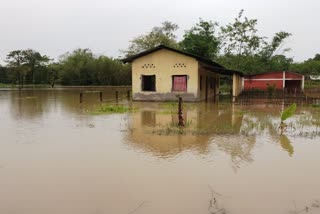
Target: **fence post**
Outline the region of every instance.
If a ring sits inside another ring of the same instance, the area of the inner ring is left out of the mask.
[[[181,127],[185,126],[183,115],[182,106],[182,99],[179,95],[178,113],[178,119],[179,123],[178,121],[178,126]]]
[[[115,91],[116,102],[117,100],[118,102],[118,91]]]
[[[83,101],[83,92],[81,90],[80,95],[80,103],[84,102]]]
[[[103,92],[101,90],[99,93],[100,97],[99,95],[100,99],[100,102],[104,101],[103,100]]]
[[[128,90],[127,93],[127,98],[130,99],[130,90]]]

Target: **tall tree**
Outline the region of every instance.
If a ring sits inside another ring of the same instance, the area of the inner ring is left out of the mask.
[[[36,71],[43,71],[43,66],[46,66],[46,64],[49,60],[48,56],[43,56],[38,52],[31,49],[26,49],[28,50],[19,50],[11,51],[7,56],[7,60],[8,66],[12,72],[11,71],[11,76],[13,80],[13,81],[17,80],[20,88],[22,88],[26,80],[29,83],[35,83],[34,80],[34,75]]]
[[[30,71],[26,78],[29,82],[35,83],[35,76],[34,78],[35,73],[39,67],[46,66],[50,59],[46,55],[42,55],[38,52],[34,50],[30,49],[26,49],[28,50],[23,50],[22,53],[24,60],[24,64],[28,66]]]
[[[264,38],[258,36],[256,27],[257,23],[257,19],[248,19],[247,17],[243,17],[244,10],[241,10],[239,13],[237,18],[235,18],[234,22],[221,27],[221,36],[222,42],[224,49],[225,54],[242,56],[243,55],[252,55],[256,53],[259,49],[261,42]]]
[[[276,33],[270,42],[268,42],[266,37],[262,37],[258,35],[257,24],[257,19],[248,19],[247,17],[243,17],[243,10],[241,10],[234,22],[221,27],[221,39],[224,53],[219,58],[219,62],[225,65],[229,68],[242,71],[246,73],[254,73],[271,70],[278,70],[287,69],[292,61],[292,59],[285,56],[285,53],[291,49],[283,49],[283,45],[285,41],[291,34],[283,31]]]
[[[17,81],[18,81],[19,88],[23,88],[24,82],[25,77],[29,69],[28,67],[23,64],[25,64],[25,60],[24,55],[22,50],[14,50],[16,51],[11,51],[7,56],[6,62],[8,63],[8,67],[11,72],[11,78],[14,83]]]
[[[71,53],[67,53],[60,57],[61,71],[61,83],[63,84],[74,85],[88,85],[92,84],[92,78],[93,72],[92,72],[88,69],[93,67],[89,67],[90,63],[93,61],[94,57],[92,52],[88,49],[76,49]]]
[[[215,36],[216,29],[215,28],[219,25],[215,22],[209,21],[205,21],[201,19],[200,19],[199,23],[198,23],[193,27],[189,30],[185,32],[184,37],[180,44],[180,48],[185,51],[190,53],[210,59],[215,59],[219,51],[219,47],[220,43],[219,39]]]
[[[171,47],[176,47],[177,45],[175,32],[178,28],[178,25],[167,21],[164,21],[161,26],[155,27],[148,33],[144,35],[141,35],[137,37],[130,41],[130,44],[127,50],[121,50],[121,51],[126,57],[134,55],[138,53],[155,47],[159,45],[165,45]]]

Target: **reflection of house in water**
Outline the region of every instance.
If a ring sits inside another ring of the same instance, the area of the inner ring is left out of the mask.
[[[184,108],[184,115],[188,125],[185,129],[185,134],[178,133],[179,129],[172,130],[177,121],[177,115],[175,111],[169,114],[167,110],[162,110],[158,107],[149,108],[145,106],[137,112],[133,114],[129,123],[130,129],[127,143],[136,148],[152,154],[159,157],[165,158],[174,156],[186,151],[194,152],[202,154],[208,154],[210,150],[216,149],[225,153],[231,157],[232,161],[251,161],[251,150],[255,143],[255,138],[250,138],[250,140],[243,138],[239,135],[242,122],[242,114],[238,113],[230,105],[222,106],[205,104],[195,105],[189,108]]]

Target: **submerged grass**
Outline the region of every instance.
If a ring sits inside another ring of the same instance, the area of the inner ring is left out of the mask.
[[[15,86],[11,84],[0,83],[0,88],[10,88]]]
[[[316,108],[320,108],[320,104],[312,104],[311,107]]]
[[[195,127],[193,127],[193,123],[192,120],[187,120],[184,127],[180,127],[178,126],[178,122],[171,122],[163,126],[160,125],[158,129],[154,129],[152,132],[152,134],[168,136],[181,135],[205,135],[209,133],[205,130],[202,130],[198,129]]]
[[[131,112],[133,109],[126,105],[114,105],[106,104],[98,107],[95,111],[91,112],[93,114],[107,114],[120,113],[124,113]]]

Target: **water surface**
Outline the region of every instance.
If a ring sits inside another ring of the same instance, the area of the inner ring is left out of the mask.
[[[79,89],[71,90],[13,91],[0,91],[0,128],[1,132],[0,145],[0,213],[7,214],[125,214],[132,213],[147,214],[242,213],[247,214],[294,213],[319,213],[320,187],[319,153],[320,149],[320,110],[303,106],[299,107],[295,116],[287,121],[289,127],[282,136],[278,129],[280,113],[284,106],[261,102],[247,106],[233,105],[226,101],[203,103],[184,104],[184,115],[187,127],[181,130],[174,127],[177,120],[176,105],[172,103],[161,103],[131,102],[126,99],[126,90],[120,91],[118,103],[131,106],[135,109],[131,113],[98,115],[89,113],[101,105],[98,93],[85,93],[83,104],[79,104]],[[113,90],[104,90],[104,103],[116,103]]]

